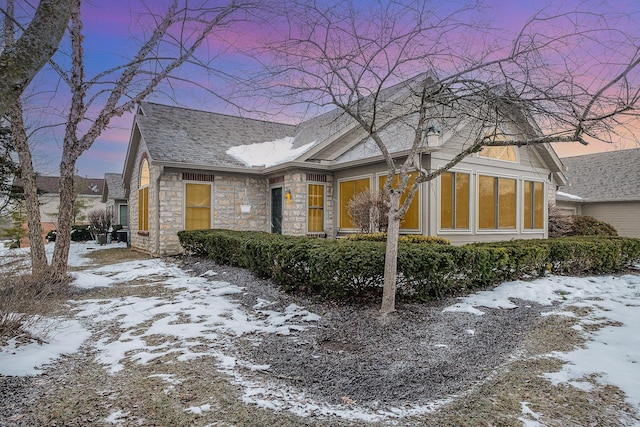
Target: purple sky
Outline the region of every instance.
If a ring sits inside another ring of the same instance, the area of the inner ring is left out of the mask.
[[[137,9],[141,8],[141,2],[133,0],[112,0],[108,2],[97,1],[85,2],[83,10],[87,72],[89,76],[114,64],[122,62],[122,58],[134,55],[137,45],[133,37],[137,37],[138,19]],[[132,126],[133,114],[128,114],[122,117],[114,119],[91,148],[78,161],[78,173],[83,176],[102,177],[105,172],[121,172]],[[42,109],[48,113],[60,110],[68,101],[68,95],[64,91],[64,85],[59,85],[52,99],[52,84],[59,80],[51,70],[45,70],[32,86],[26,104],[31,105],[40,113],[30,116],[29,123],[32,127],[43,126],[53,120],[44,116]],[[152,101],[170,104],[176,103],[188,107],[232,114],[236,113],[237,109],[203,91],[178,84],[170,91],[165,87],[147,99]],[[46,175],[58,175],[62,128],[47,129],[34,133],[36,167],[39,172]],[[491,11],[498,25],[513,29],[522,25],[529,16],[544,5],[542,1],[528,0],[496,0],[491,3]],[[637,146],[634,139],[630,137],[613,145],[594,142],[588,148],[577,144],[566,144],[555,147],[560,156],[583,154],[620,148],[632,148]],[[236,55],[223,55],[216,65],[231,73],[237,72],[243,60]],[[636,0],[614,0],[601,3],[601,7],[611,10],[637,9]],[[237,44],[246,43],[250,45],[261,34],[251,34],[251,28],[243,28],[244,34],[234,37]],[[195,74],[190,76],[204,84],[209,84],[207,76]],[[57,54],[57,60],[64,62],[64,54]],[[149,2],[156,7],[159,2]],[[282,118],[288,122],[294,118]],[[63,43],[62,52],[67,47]],[[564,5],[571,2],[565,0]]]

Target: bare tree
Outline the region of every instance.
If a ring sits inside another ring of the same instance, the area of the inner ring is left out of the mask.
[[[390,200],[382,314],[395,310],[398,241],[400,224],[421,183],[432,180],[470,155],[488,146],[548,144],[554,142],[586,142],[591,138],[605,140],[636,116],[639,90],[640,43],[622,30],[622,20],[632,15],[589,10],[587,2],[578,10],[541,11],[529,19],[519,31],[507,40],[504,28],[495,28],[480,19],[482,9],[476,1],[464,5],[424,0],[409,0],[393,2],[342,2],[328,6],[302,0],[294,4],[290,2],[285,18],[289,25],[281,40],[270,43],[263,60],[268,70],[259,86],[278,90],[284,104],[290,104],[292,99],[338,109],[360,130],[364,138],[382,154],[388,170],[384,191]],[[434,130],[456,132],[460,123],[470,123],[474,127],[462,149],[443,166],[428,170],[421,168],[420,159]],[[505,122],[515,123],[518,130],[505,137],[498,128]],[[412,183],[410,173],[416,169],[419,175]]]
[[[43,231],[41,223],[36,181],[36,176],[24,121],[21,101],[17,96],[15,101],[8,107],[6,115],[11,126],[13,146],[18,155],[20,170],[20,178],[24,199],[24,207],[26,214],[28,233],[31,248],[30,253],[33,274],[40,277],[48,272],[48,265],[44,244],[42,237]],[[8,0],[5,12],[5,24],[3,28],[3,37],[5,48],[11,50],[14,44],[15,25],[14,20],[14,0]]]
[[[91,77],[86,76],[83,45],[83,25],[81,17],[81,0],[73,0],[72,5],[69,34],[71,48],[69,70],[52,61],[52,66],[59,75],[69,91],[71,98],[67,112],[60,168],[60,203],[58,215],[58,232],[50,271],[53,276],[61,277],[66,274],[73,216],[74,194],[74,181],[77,160],[91,146],[114,117],[118,117],[131,110],[155,90],[160,83],[173,76],[180,67],[191,61],[212,66],[208,61],[196,61],[199,50],[216,31],[229,25],[235,18],[236,13],[248,7],[248,2],[233,0],[214,2],[203,0],[199,2],[171,0],[161,16],[149,10],[138,25],[144,22],[150,23],[150,32],[135,55],[119,66],[104,70]],[[19,155],[30,156],[28,145],[16,146]],[[33,214],[28,220],[40,224],[34,212],[27,210]],[[31,184],[35,193],[35,183],[25,182],[25,192]]]
[[[17,42],[5,46],[0,56],[0,117],[19,100],[21,94],[37,73],[50,59],[58,47],[59,43],[65,32],[67,24],[70,18],[73,0],[41,0],[31,22]],[[5,25],[14,25],[13,7],[8,4],[6,9],[0,9],[5,16]],[[14,4],[9,0],[8,3]]]

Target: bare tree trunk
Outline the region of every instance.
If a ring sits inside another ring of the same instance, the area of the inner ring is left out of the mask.
[[[66,25],[70,17],[73,0],[42,0],[39,4],[33,19],[18,41],[10,48],[5,48],[0,55],[0,116],[13,107],[24,90],[36,74],[55,52],[66,29]],[[13,12],[9,12],[10,6],[8,2],[5,12],[5,27],[10,24],[13,28]]]
[[[389,196],[391,206],[389,212],[385,260],[383,292],[382,302],[380,311],[382,315],[388,315],[395,310],[395,301],[397,278],[397,262],[399,233],[401,218],[399,214],[401,193],[397,191],[391,191]]]
[[[73,218],[73,210],[75,194],[74,188],[75,169],[76,161],[69,156],[65,149],[60,167],[60,175],[59,182],[60,200],[58,216],[58,229],[52,263],[52,269],[55,275],[59,277],[65,276],[67,272],[67,268],[68,256],[70,247]]]
[[[36,176],[24,123],[22,105],[18,96],[13,104],[9,107],[7,117],[11,125],[14,147],[18,155],[20,166],[22,183],[25,200],[25,206],[27,217],[28,234],[31,248],[30,253],[33,275],[40,277],[47,273],[48,267],[44,244],[36,182]],[[3,38],[6,49],[11,49],[14,45],[14,35],[15,29],[13,20],[14,16],[14,0],[8,0],[7,5]]]
[[[25,200],[24,200],[27,218],[28,232],[31,247],[30,254],[32,266],[32,274],[39,277],[45,274],[48,269],[48,265],[44,246],[39,204],[37,192],[36,177],[22,115],[22,106],[20,101],[10,110],[8,115],[12,130],[14,146],[18,155],[21,171],[21,178]]]

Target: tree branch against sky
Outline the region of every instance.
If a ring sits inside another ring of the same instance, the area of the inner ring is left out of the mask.
[[[264,52],[265,73],[253,87],[285,105],[311,102],[323,108],[337,108],[356,123],[384,157],[388,173],[384,190],[390,202],[383,303],[380,311],[385,314],[394,310],[398,234],[401,221],[421,182],[432,180],[470,155],[489,145],[529,145],[571,141],[584,144],[593,139],[609,140],[613,134],[625,131],[630,119],[637,120],[640,83],[640,38],[634,22],[639,11],[601,11],[584,2],[574,10],[558,8],[539,11],[508,38],[506,30],[483,19],[484,9],[479,2],[400,1],[396,2],[344,2],[327,4],[304,0],[290,3],[284,17],[288,24],[280,40],[271,42]],[[442,132],[455,132],[459,123],[470,123],[474,127],[461,151],[441,168],[423,171],[415,160],[430,128],[436,127]],[[409,154],[396,158],[398,132],[403,129],[412,138],[403,148]],[[504,122],[518,123],[517,132],[498,138]],[[410,172],[417,168],[421,175],[410,185]],[[402,204],[400,196],[410,192]]]
[[[216,50],[217,32],[233,24],[236,14],[250,6],[250,2],[244,0],[196,1],[171,0],[148,3],[135,20],[135,34],[140,38],[128,40],[129,47],[134,46],[133,53],[120,52],[120,63],[106,65],[101,69],[86,63],[85,40],[84,33],[91,30],[83,26],[81,0],[74,0],[68,40],[61,45],[65,55],[58,55],[51,65],[60,78],[51,90],[61,99],[67,100],[68,104],[62,106],[66,117],[59,171],[60,205],[58,216],[58,231],[51,268],[54,275],[62,276],[66,273],[71,231],[77,159],[89,149],[113,119],[133,110],[136,106],[189,61],[199,55],[206,57]],[[134,3],[138,8],[141,3]]]
[[[3,116],[7,109],[13,106],[27,86],[43,66],[47,63],[58,47],[60,41],[65,32],[67,23],[70,17],[73,0],[41,0],[32,21],[20,37],[9,49],[6,45],[0,56],[0,116]],[[4,19],[14,19],[7,17],[6,9],[0,7],[0,11],[4,15]]]

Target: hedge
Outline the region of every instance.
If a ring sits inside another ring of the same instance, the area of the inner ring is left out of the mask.
[[[574,237],[540,240],[524,240],[466,245],[460,247],[436,244],[399,243],[397,296],[408,301],[426,301],[453,295],[509,280],[542,276],[548,273],[571,275],[600,274],[619,272],[640,261],[640,239],[616,237]],[[210,257],[215,262],[249,269],[259,277],[271,279],[287,292],[302,292],[336,300],[349,300],[381,296],[384,272],[385,243],[373,241],[354,241],[346,239],[318,239],[277,235],[267,233],[220,230],[179,231],[180,242],[187,252]]]

